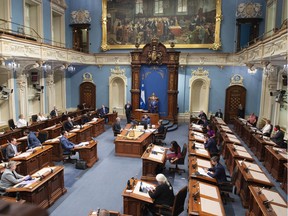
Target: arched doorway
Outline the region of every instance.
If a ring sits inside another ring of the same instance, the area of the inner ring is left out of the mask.
[[[96,107],[96,87],[94,83],[90,82],[84,82],[80,84],[80,104],[86,103],[85,104],[86,107],[95,109]]]

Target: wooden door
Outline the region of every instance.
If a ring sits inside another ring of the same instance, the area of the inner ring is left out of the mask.
[[[224,119],[226,123],[232,123],[232,122],[235,116],[236,118],[238,114],[238,108],[239,104],[242,104],[243,109],[245,110],[246,100],[246,88],[242,86],[238,85],[232,85],[226,89],[225,109],[225,115]]]
[[[80,86],[80,104],[86,103],[85,107],[90,108],[96,109],[96,85],[91,82],[83,82]]]

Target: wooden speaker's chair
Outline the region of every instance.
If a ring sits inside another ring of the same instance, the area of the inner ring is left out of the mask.
[[[181,153],[181,157],[173,159],[174,160],[170,160],[171,165],[172,164],[175,164],[176,166],[175,168],[169,168],[169,171],[173,172],[177,172],[178,174],[185,173],[185,169],[181,169],[177,166],[180,165],[184,165],[185,164],[185,160],[187,152],[187,145],[186,142],[183,146]]]
[[[156,215],[163,216],[161,215],[170,216],[176,216],[180,214],[184,211],[184,205],[187,194],[187,186],[186,186],[183,188],[176,194],[173,205],[172,207],[165,205],[160,205],[156,204],[155,207],[156,211],[155,212]]]
[[[153,92],[152,94],[148,99],[148,111],[151,113],[158,113],[158,109],[159,99]]]

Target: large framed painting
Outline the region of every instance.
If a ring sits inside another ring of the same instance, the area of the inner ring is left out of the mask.
[[[142,46],[150,42],[152,38],[158,38],[160,42],[166,45],[174,43],[176,48],[204,48],[216,50],[221,49],[220,30],[220,26],[222,17],[221,4],[222,0],[102,0],[102,50],[105,51],[111,49],[128,49],[135,48],[135,44]]]

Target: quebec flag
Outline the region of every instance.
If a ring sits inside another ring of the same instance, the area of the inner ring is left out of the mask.
[[[145,93],[144,84],[142,84],[141,87],[140,103],[140,109],[144,109],[145,111],[146,107],[145,98]]]

